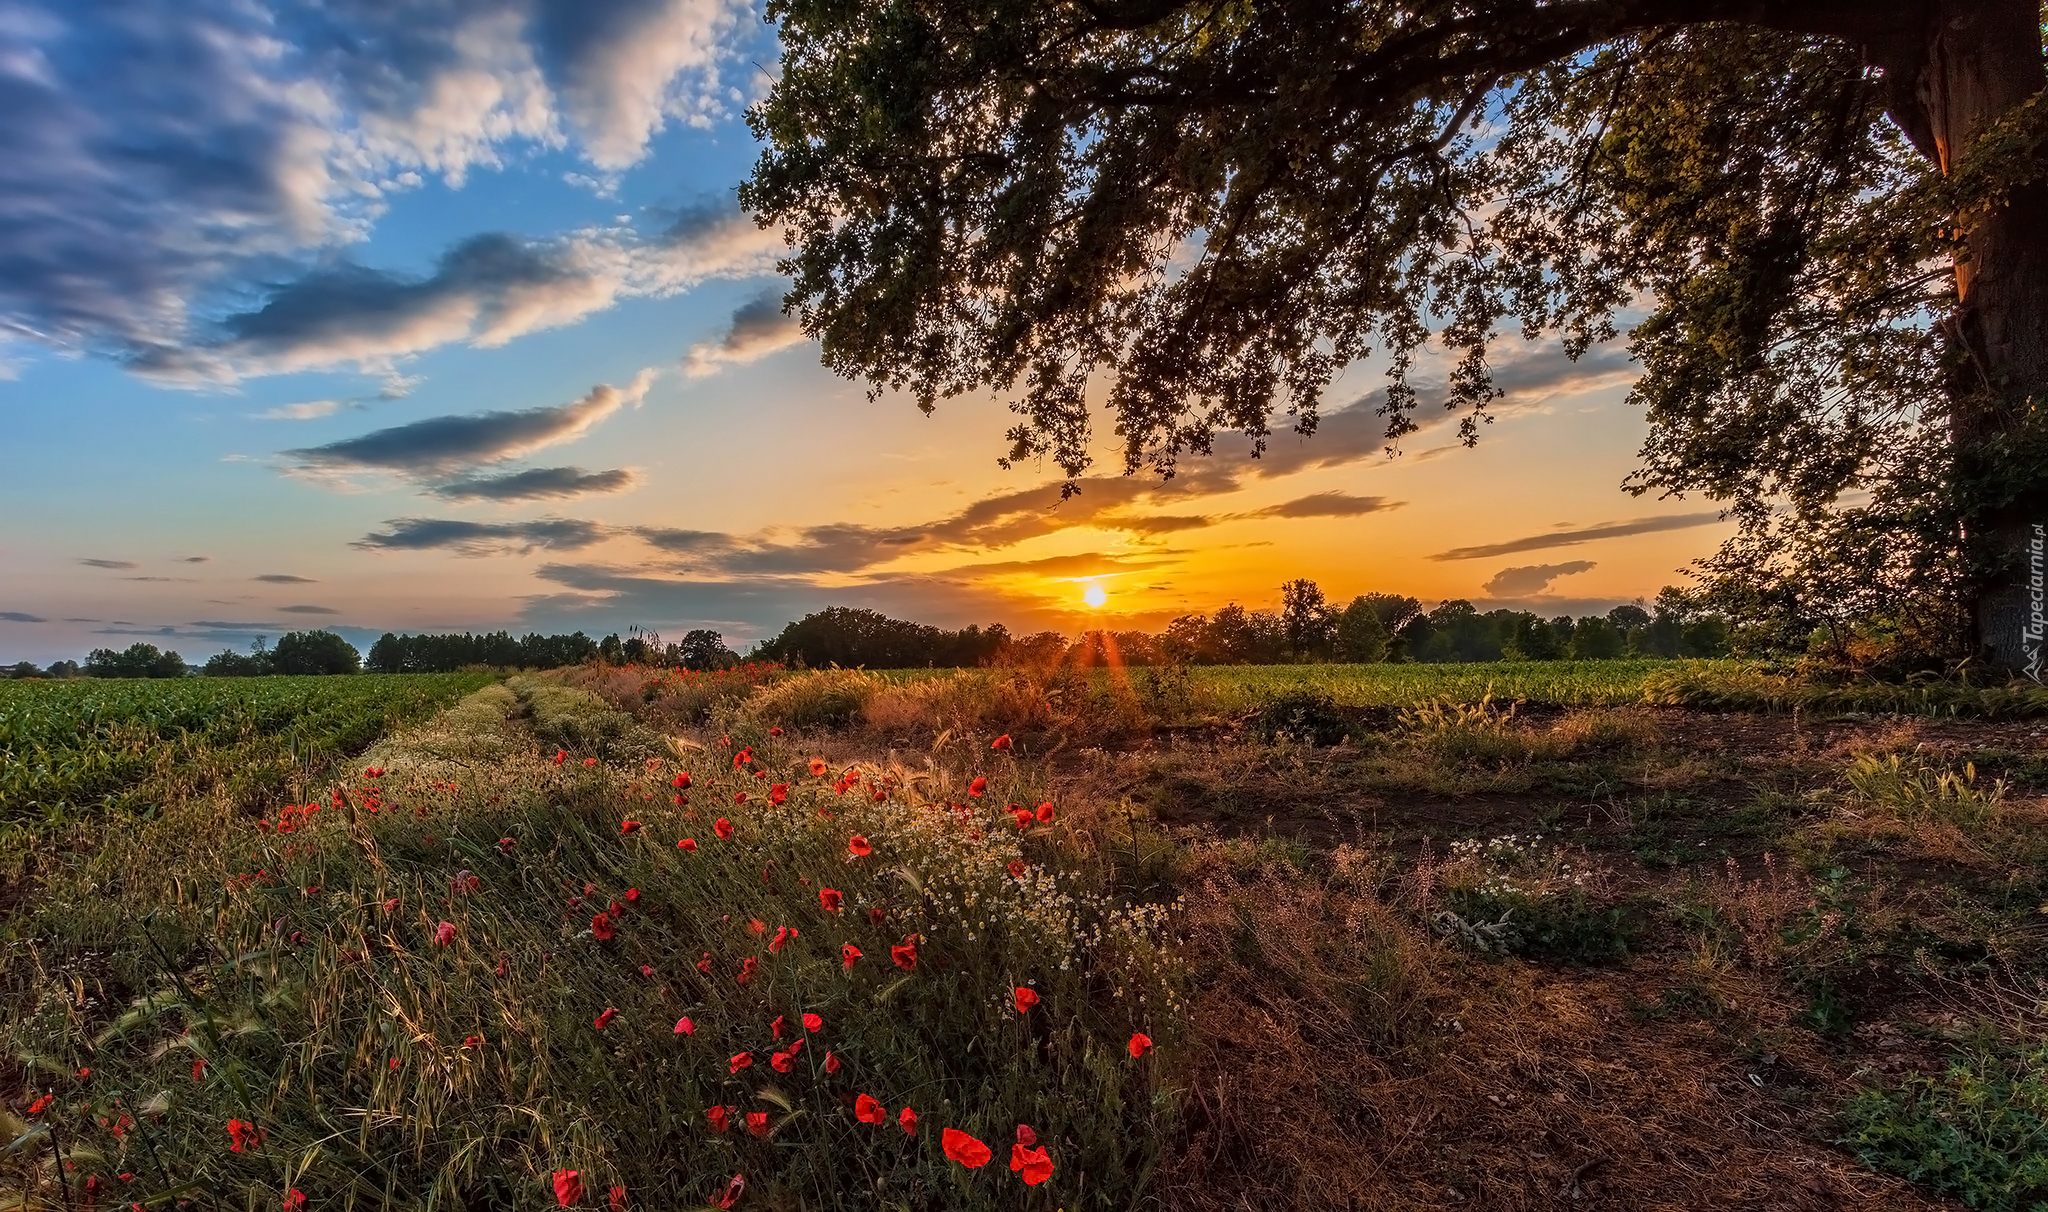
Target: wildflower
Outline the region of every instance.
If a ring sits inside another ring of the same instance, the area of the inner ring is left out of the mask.
[[[691,775],[687,772],[681,772],[672,781],[672,787],[679,791],[689,789],[692,784]]]
[[[1011,738],[1008,734],[1004,734],[993,741],[991,746],[992,750],[1005,751],[1012,749],[1012,742]]]
[[[594,757],[588,757],[583,760],[582,765],[587,768],[595,766],[598,760]]]
[[[1128,1045],[1129,1054],[1134,1059],[1141,1058],[1153,1048],[1153,1042],[1149,1036],[1141,1032],[1132,1035]]]
[[[1016,1143],[1028,1146],[1036,1145],[1037,1138],[1034,1130],[1027,1125],[1019,1124],[1016,1131]]]
[[[732,764],[734,770],[742,769],[752,758],[751,747],[746,747],[735,754]]]
[[[843,969],[850,971],[856,960],[863,956],[863,952],[851,943],[842,944],[841,950]]]
[[[734,803],[737,805],[744,805],[747,801],[747,794],[744,790],[734,794]]]
[[[1054,1167],[1045,1148],[1032,1148],[1021,1142],[1012,1145],[1011,1169],[1019,1173],[1023,1181],[1030,1186],[1038,1185],[1048,1180],[1053,1172]]]
[[[609,1189],[608,1198],[608,1212],[625,1212],[628,1205],[627,1190],[624,1186],[613,1186]]]
[[[553,759],[553,764],[557,766],[561,766],[567,755],[565,750],[559,750]]]
[[[881,1124],[886,1120],[887,1112],[883,1105],[866,1093],[860,1093],[856,1099],[856,1116],[859,1121],[872,1124]]]
[[[721,817],[714,822],[714,831],[720,840],[729,840],[733,833],[733,826],[727,818]]]
[[[825,773],[827,769],[826,763],[821,758],[812,758],[809,763],[809,771],[813,777],[822,777]]]
[[[1027,866],[1020,860],[1011,860],[1007,865],[1008,874],[1014,879],[1022,880]]]
[[[396,1057],[388,1058],[388,1069],[392,1071],[396,1071],[400,1068],[401,1064],[400,1060]]]
[[[766,1111],[748,1112],[746,1118],[746,1126],[748,1132],[758,1138],[764,1139],[769,1135],[768,1118]]]
[[[694,1022],[686,1016],[679,1019],[676,1023],[673,1034],[694,1035]]]
[[[655,974],[655,969],[649,965],[643,964],[640,968],[641,974],[645,977],[653,977]]]
[[[615,900],[609,904],[606,915],[615,920],[619,919],[623,913],[622,907]]]
[[[770,1024],[772,1038],[779,1041],[782,1037],[784,1026],[784,1016],[778,1015]]]
[[[771,1065],[777,1072],[786,1074],[790,1072],[793,1064],[793,1054],[786,1051],[779,1051],[772,1054],[771,1059]]]
[[[735,1074],[742,1069],[750,1067],[754,1061],[750,1052],[735,1053],[730,1059],[730,1072]]]
[[[688,853],[694,853],[697,849],[697,843],[691,838],[686,837],[677,843],[677,848],[682,851]]]
[[[872,853],[872,846],[864,835],[853,835],[848,842],[848,852],[855,857],[866,857]]]
[[[553,1175],[553,1185],[559,1207],[570,1207],[581,1201],[583,1194],[583,1189],[580,1179],[580,1170],[556,1170]]]
[[[1015,987],[1014,992],[1014,1002],[1016,1010],[1020,1014],[1028,1013],[1030,1009],[1039,1003],[1041,999],[1035,991],[1027,987]]]
[[[716,1206],[722,1209],[730,1209],[743,1192],[745,1187],[744,1175],[736,1173],[730,1181],[725,1192],[717,1201]]]
[[[804,1013],[801,1020],[806,1031],[815,1032],[821,1029],[823,1024],[822,1018],[814,1013]]]
[[[508,853],[514,849],[515,845],[515,839],[508,837],[499,839],[498,844],[502,851]]]
[[[906,1134],[914,1137],[916,1133],[918,1117],[914,1110],[906,1106],[901,1111],[898,1118],[899,1125]]]
[[[443,946],[449,945],[455,937],[457,929],[453,923],[446,921],[442,921],[437,925],[434,938],[437,944]]]
[[[942,1133],[943,1151],[947,1157],[970,1169],[980,1168],[992,1158],[992,1150],[977,1138],[948,1126]]]
[[[495,969],[495,975],[502,977],[506,976],[508,971],[508,958],[502,955]]]
[[[237,1153],[253,1149],[262,1143],[262,1134],[253,1123],[231,1118],[226,1126],[231,1138],[231,1151]],[[43,1101],[48,1102],[47,1096]]]
[[[1036,819],[1041,823],[1051,823],[1055,818],[1055,809],[1051,801],[1040,803],[1036,810]]]
[[[729,1110],[724,1106],[713,1106],[706,1113],[714,1132],[722,1133],[727,1130]]]
[[[705,952],[695,966],[701,973],[709,975],[712,965],[711,953]]]
[[[840,891],[827,887],[819,888],[818,896],[821,907],[825,912],[837,913],[841,911],[843,895]]]
[[[748,956],[743,958],[740,969],[736,977],[737,983],[743,986],[750,982],[758,967],[758,961],[756,957]]]
[[[306,1206],[307,1198],[302,1191],[293,1188],[283,1197],[282,1206],[285,1212],[301,1212]]]
[[[35,1100],[28,1109],[28,1114],[35,1115],[43,1113],[54,1100],[54,1095],[46,1094]],[[204,1062],[199,1062],[202,1066]]]
[[[833,1051],[829,1050],[826,1055],[825,1067],[827,1074],[836,1074],[842,1066],[841,1062]]]
[[[769,731],[770,737],[779,737],[784,734],[784,730],[779,726],[772,726]]]
[[[879,906],[875,906],[870,909],[869,916],[871,923],[878,926],[882,924],[885,914],[883,908]]]
[[[614,937],[615,929],[610,916],[605,913],[599,913],[591,918],[591,930],[594,936],[600,941],[609,941]]]
[[[904,944],[891,946],[890,950],[892,960],[896,966],[906,971],[914,971],[917,965],[917,955],[914,936],[907,936]]]
[[[637,887],[632,887],[627,890],[624,899],[629,903],[636,903],[639,897],[639,893]]]
[[[970,796],[980,797],[985,793],[987,786],[987,780],[985,776],[977,776],[970,784],[968,790]]]
[[[481,1036],[472,1034],[465,1037],[462,1046],[465,1049],[471,1049],[481,1046],[483,1040]]]
[[[1020,829],[1027,829],[1035,822],[1035,815],[1031,810],[1015,805],[1011,810],[1015,826]]]
[[[388,914],[394,911],[399,903],[399,898],[393,897],[385,901],[383,905],[383,911]]]
[[[789,941],[797,937],[800,932],[794,928],[784,926],[778,928],[776,935],[769,943],[768,948],[771,953],[779,953]]]
[[[614,1008],[607,1007],[594,1020],[594,1026],[600,1030],[604,1029],[612,1022],[618,1011]]]
[[[641,827],[641,823],[635,820],[628,819],[621,822],[620,831],[622,835],[628,835],[638,831]]]
[[[749,932],[757,936],[765,934],[766,928],[765,924],[760,918],[750,919],[748,926]]]

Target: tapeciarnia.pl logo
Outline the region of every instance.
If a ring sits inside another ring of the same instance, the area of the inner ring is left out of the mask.
[[[2041,679],[2044,635],[2048,635],[2048,610],[2044,610],[2044,603],[2048,601],[2048,567],[2044,567],[2044,557],[2048,557],[2048,536],[2043,523],[2033,523],[2028,548],[2030,577],[2029,582],[2029,616],[2023,631],[2023,653],[2026,659],[2025,673],[2038,683]]]

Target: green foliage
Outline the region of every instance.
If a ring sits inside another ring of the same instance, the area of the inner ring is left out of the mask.
[[[580,631],[566,635],[543,635],[531,633],[516,639],[505,631],[474,635],[467,633],[404,635],[386,633],[373,644],[364,664],[373,672],[451,672],[476,665],[503,668],[548,669],[584,663],[598,656],[598,643]]]
[[[1939,1076],[1913,1075],[1892,1087],[1860,1090],[1842,1109],[1838,1142],[1868,1166],[1901,1175],[1980,1212],[2039,1212],[2048,1206],[2048,1047],[2012,1052],[1981,1048],[1957,1054]]]
[[[883,668],[930,666],[971,667],[992,662],[1009,643],[1008,630],[996,623],[985,630],[973,625],[956,632],[896,619],[865,609],[831,607],[786,625],[781,633],[753,649],[749,659],[823,668],[829,666]]]
[[[1965,826],[1980,825],[1999,813],[2006,788],[2001,780],[1984,787],[1978,785],[1974,763],[1966,763],[1961,771],[1938,769],[1922,761],[1904,759],[1896,753],[1887,755],[1861,754],[1854,758],[1843,776],[1861,802],[1905,823],[1933,818]]]
[[[1438,876],[1444,908],[1431,920],[1436,932],[1483,951],[1587,963],[1613,962],[1627,956],[1640,934],[1640,916],[1622,905],[1598,905],[1587,890],[1586,860],[1538,836],[1526,838],[1516,835],[1454,842],[1448,862]]]
[[[1335,745],[1343,741],[1354,727],[1354,723],[1340,712],[1336,703],[1328,694],[1312,689],[1298,689],[1283,693],[1261,709],[1253,721],[1254,730],[1261,740],[1269,742],[1284,740],[1315,746]]]
[[[96,649],[89,654],[81,669],[85,676],[99,678],[179,678],[187,675],[188,669],[181,655],[173,651],[163,651],[148,643],[138,642],[119,652],[109,649]]]
[[[271,662],[277,672],[288,675],[329,675],[358,673],[361,668],[361,658],[357,650],[342,637],[332,632],[322,630],[307,632],[292,632],[281,636],[270,653]]]

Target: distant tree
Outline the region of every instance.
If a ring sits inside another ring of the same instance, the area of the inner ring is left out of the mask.
[[[1213,664],[1275,664],[1286,651],[1286,636],[1284,626],[1279,616],[1267,611],[1253,611],[1232,602],[1221,609],[1208,621],[1205,646]]]
[[[624,647],[617,633],[611,633],[599,642],[597,656],[602,663],[609,665],[619,665],[625,663]]]
[[[31,661],[21,661],[9,667],[6,672],[8,677],[12,679],[21,680],[44,677],[43,671]]]
[[[1065,656],[1069,648],[1069,638],[1059,632],[1044,631],[1012,640],[1002,653],[1002,659],[1011,665],[1027,667],[1045,667],[1056,663]]]
[[[687,632],[678,646],[678,661],[685,669],[707,671],[729,668],[739,663],[739,657],[724,644],[721,632],[705,629],[694,629]]]
[[[109,678],[174,678],[186,676],[187,668],[182,656],[174,651],[161,651],[156,646],[143,642],[138,642],[119,652],[109,649],[95,649],[88,656],[82,670],[85,676]]]
[[[278,673],[298,675],[317,674],[354,674],[361,669],[360,653],[343,638],[331,631],[319,630],[307,632],[292,632],[280,637],[271,653],[272,664]]]
[[[1603,616],[1589,616],[1578,620],[1572,637],[1570,655],[1577,659],[1608,659],[1622,656],[1627,645],[1624,635],[1611,618]]]
[[[1281,619],[1286,653],[1297,661],[1325,658],[1329,655],[1334,627],[1332,612],[1323,592],[1314,580],[1303,578],[1283,583]]]
[[[78,662],[66,659],[53,662],[46,671],[46,677],[53,679],[62,679],[75,678],[81,676],[81,667]]]
[[[1336,617],[1334,632],[1334,648],[1338,660],[1350,663],[1374,663],[1386,660],[1392,635],[1369,597],[1362,595],[1353,599]]]
[[[261,650],[247,654],[241,654],[228,650],[216,654],[207,660],[200,671],[206,677],[237,677],[260,676],[275,672],[269,654]]]
[[[1648,625],[1651,621],[1651,614],[1639,603],[1616,606],[1608,612],[1607,618],[1621,631],[1625,633],[1636,628]]]

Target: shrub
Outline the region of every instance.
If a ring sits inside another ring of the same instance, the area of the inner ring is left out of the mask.
[[[1527,839],[1512,834],[1484,840],[1468,839],[1453,843],[1447,862],[1435,876],[1445,908],[1434,915],[1430,924],[1442,935],[1494,954],[1516,953],[1582,962],[1607,962],[1626,956],[1641,930],[1624,905],[1600,905],[1591,894],[1600,882],[1600,873],[1588,869],[1583,854],[1575,859],[1570,852],[1537,836]]]
[[[1263,706],[1254,720],[1254,729],[1261,740],[1271,742],[1284,739],[1315,746],[1336,745],[1345,740],[1353,726],[1328,694],[1310,689],[1300,689],[1284,693]]]
[[[871,697],[886,684],[876,675],[860,670],[832,669],[788,676],[762,687],[746,701],[746,714],[767,727],[776,725],[799,728],[845,728],[857,720]]]
[[[1912,1075],[1893,1088],[1860,1090],[1842,1110],[1840,1143],[1866,1165],[1902,1175],[1981,1212],[2034,1212],[2048,1205],[2048,1048],[2037,1048],[2007,1056],[1987,1049],[1957,1055],[1940,1076]]]

